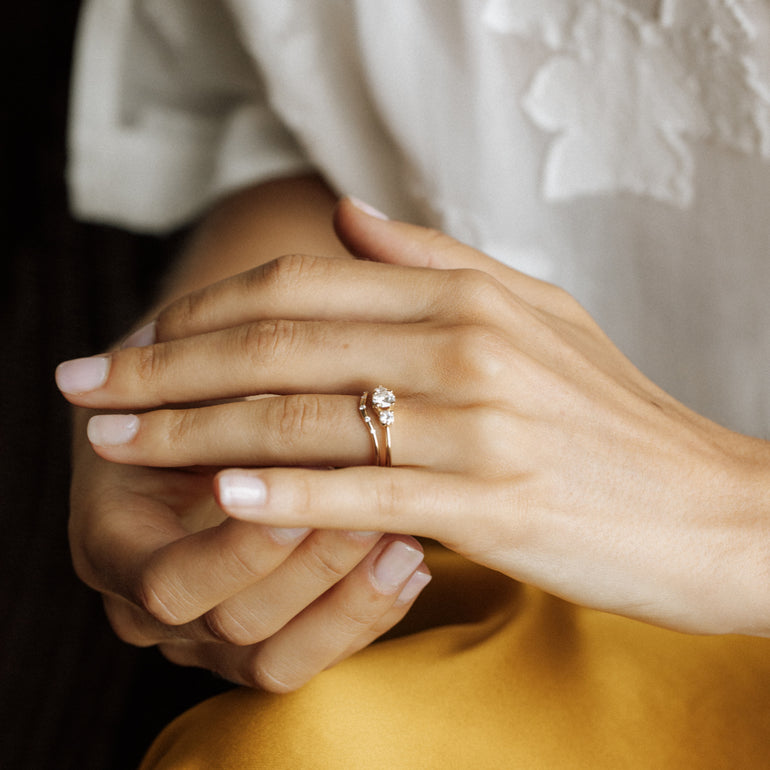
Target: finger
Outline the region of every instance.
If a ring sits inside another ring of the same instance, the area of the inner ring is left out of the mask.
[[[541,307],[550,302],[556,287],[507,266],[478,250],[461,243],[445,233],[430,229],[373,215],[351,198],[346,198],[339,203],[335,213],[335,226],[338,236],[349,250],[359,258],[395,265],[445,270],[454,269],[471,269],[483,272],[493,277],[511,291],[536,307]]]
[[[432,576],[426,565],[422,564],[412,575],[402,589],[396,600],[387,612],[361,635],[354,640],[349,647],[325,666],[328,668],[349,657],[367,646],[389,631],[403,619],[426,586],[431,582]]]
[[[383,539],[378,546],[356,570],[271,638],[253,647],[237,648],[211,644],[189,645],[166,644],[160,649],[174,662],[208,668],[237,683],[278,692],[285,692],[296,689],[324,669],[360,650],[398,623],[430,580],[430,573],[421,561],[421,549],[415,540],[390,536]]]
[[[287,255],[248,271],[224,280],[179,299],[164,309],[153,323],[131,336],[147,345],[148,340],[166,341],[227,328],[262,319],[317,320],[333,318],[338,320],[363,322],[385,320],[391,323],[407,323],[422,317],[431,310],[431,294],[428,286],[429,280],[422,271],[406,269],[397,273],[381,265],[345,259],[302,255]],[[395,280],[399,288],[398,292],[384,290],[386,286],[392,286]],[[341,281],[344,281],[344,292],[340,295]]]
[[[512,502],[505,499],[507,486],[495,484],[493,479],[477,479],[473,476],[405,468],[382,468],[364,467],[322,471],[288,468],[273,468],[260,470],[232,469],[220,472],[215,479],[218,503],[233,517],[278,526],[308,526],[337,529],[357,528],[424,536],[438,540],[454,550],[463,551],[468,533],[468,511],[474,511],[473,529],[475,550],[490,549],[490,553],[498,551],[501,546],[494,534],[499,528],[494,522],[485,520],[489,512],[502,509],[511,511],[511,518],[517,514]]]
[[[192,409],[160,410],[137,415],[99,415],[92,417],[88,425],[88,436],[96,452],[112,462],[162,467],[207,466],[326,466],[377,465],[378,459],[372,437],[362,419],[359,396],[292,395],[271,397]],[[459,457],[468,468],[466,453],[470,439],[468,422],[458,410],[437,405],[428,410],[424,400],[399,397],[395,409],[397,419],[390,430],[393,437],[392,461],[394,465],[429,466],[442,470],[456,469]],[[379,443],[384,440],[384,432],[373,425]]]
[[[157,611],[155,601],[148,606],[119,606],[122,617],[117,622],[133,636],[126,640],[132,643],[154,644],[173,639],[221,643],[242,646],[254,644],[272,635],[353,570],[372,549],[380,538],[379,533],[320,531],[309,534],[277,568],[264,576],[258,576],[254,582],[189,622],[179,623],[183,615]],[[241,573],[247,570],[233,560],[224,569]],[[178,573],[174,573],[172,586],[180,587]],[[195,602],[182,598],[181,605],[193,607]],[[244,556],[252,563],[258,559],[248,554]],[[170,590],[164,596],[177,601]],[[208,573],[200,573],[204,578],[215,579]],[[187,594],[187,586],[180,589]]]
[[[394,539],[382,546],[332,591],[327,593],[274,636],[266,640],[241,670],[241,676],[246,683],[277,692],[287,692],[298,688],[317,673],[329,667],[343,654],[354,652],[372,640],[372,628],[379,626],[384,615],[389,623],[395,623],[405,615],[408,608],[405,602],[394,608],[397,598],[421,563],[422,551],[416,540]]]
[[[327,592],[347,577],[367,556],[377,544],[380,537],[376,532],[358,532],[351,529],[345,531],[323,530],[314,531],[289,559],[263,580],[224,602],[207,614],[205,623],[218,640],[241,646],[253,644],[271,637]]]
[[[147,558],[130,586],[123,589],[124,597],[112,594],[105,597],[105,607],[109,619],[118,636],[128,643],[145,646],[170,637],[189,636],[212,638],[210,633],[196,629],[191,632],[191,622],[222,601],[261,579],[283,562],[309,532],[306,528],[269,528],[229,519],[218,526],[182,537],[158,548]]]
[[[90,499],[74,500],[79,485],[73,483],[73,508],[82,508],[87,514],[72,518],[70,525],[70,540],[74,566],[80,578],[97,591],[114,593],[137,603],[141,602],[142,570],[152,555],[173,542],[189,535],[189,531],[173,506],[175,502],[191,500],[206,493],[213,508],[218,508],[211,494],[211,476],[104,464],[103,460],[95,458],[106,466],[101,471],[103,484],[92,492]],[[113,481],[112,469],[120,471],[119,477]]]
[[[141,606],[164,625],[181,625],[193,621],[223,601],[265,578],[284,562],[310,532],[309,528],[270,528],[229,519],[218,526],[209,528],[173,542],[153,554],[142,571]]]
[[[143,409],[165,405],[237,398],[263,393],[359,392],[381,382],[409,382],[412,389],[419,391],[433,384],[431,363],[441,367],[438,358],[445,349],[457,347],[454,337],[449,330],[408,325],[345,324],[334,322],[261,321],[256,323],[190,338],[143,347],[128,348],[109,355],[71,361],[60,365],[56,375],[59,386],[72,403],[97,408],[120,408]],[[420,361],[421,365],[415,372],[414,361]]]

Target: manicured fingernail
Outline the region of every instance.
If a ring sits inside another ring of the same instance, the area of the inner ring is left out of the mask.
[[[94,390],[102,386],[106,381],[110,366],[110,358],[105,356],[96,356],[92,357],[75,359],[61,363],[56,370],[56,384],[62,392],[70,394],[80,394]]]
[[[385,593],[392,593],[401,586],[420,564],[425,556],[422,551],[407,544],[402,541],[397,540],[388,545],[378,558],[374,566],[373,576],[380,589]]]
[[[417,570],[408,581],[397,598],[395,604],[402,605],[412,602],[430,582],[432,578],[431,574]]]
[[[310,528],[291,528],[271,527],[269,530],[272,538],[280,544],[289,544],[298,540],[305,536],[310,530]]]
[[[90,442],[98,446],[118,446],[130,442],[137,434],[139,427],[139,418],[135,415],[98,415],[90,418],[87,428],[87,435]]]
[[[258,517],[249,515],[249,511],[244,509],[263,506],[267,498],[267,490],[264,481],[258,477],[244,473],[232,472],[221,473],[218,479],[219,498],[222,505],[236,509],[239,517],[246,519]]]
[[[121,349],[133,347],[142,347],[150,345],[154,343],[156,339],[156,321],[152,321],[135,331],[126,338],[121,345]]]
[[[357,198],[350,196],[349,199],[352,204],[359,210],[368,215],[385,221],[389,220],[388,216],[373,206]]]

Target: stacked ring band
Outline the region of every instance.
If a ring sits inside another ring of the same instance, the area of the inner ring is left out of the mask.
[[[371,436],[374,450],[374,457],[376,466],[380,464],[380,450],[378,433],[371,418],[367,412],[367,403],[368,391],[364,391],[360,399],[359,406],[359,412]]]
[[[371,398],[371,405],[377,417],[377,421],[384,429],[385,438],[384,453],[382,450],[377,429],[367,410],[368,390],[363,393],[359,402],[359,412],[371,436],[374,450],[376,465],[391,468],[392,462],[391,427],[394,421],[393,407],[396,400],[394,392],[384,387],[379,386],[373,390]]]

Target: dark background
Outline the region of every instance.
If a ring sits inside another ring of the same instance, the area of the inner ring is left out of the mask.
[[[76,0],[25,0],[3,14],[6,19],[6,97],[2,111],[4,187],[0,218],[5,254],[0,261],[0,359],[2,391],[0,405],[0,767],[68,770],[134,768],[154,735],[179,712],[222,687],[208,673],[171,667],[156,651],[133,649],[116,640],[104,619],[99,597],[78,582],[70,566],[66,534],[70,427],[67,407],[53,385],[53,370],[59,361],[96,352],[121,335],[152,297],[152,288],[174,249],[173,243],[75,222],[68,216],[63,178],[65,162],[65,127],[71,51],[79,4]]]

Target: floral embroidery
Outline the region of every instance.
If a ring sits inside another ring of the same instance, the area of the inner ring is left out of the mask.
[[[543,193],[550,201],[625,190],[684,207],[693,199],[695,171],[693,142],[706,139],[740,152],[770,158],[770,3],[766,0],[659,0],[488,0],[483,21],[497,32],[542,42],[550,52],[536,74],[524,98],[523,110],[538,127],[554,135],[545,163]]]
[[[569,41],[569,33],[578,12],[579,3],[560,0],[516,0],[512,3],[508,0],[489,0],[484,12],[484,22],[490,27],[501,33],[512,33],[518,36],[539,38],[550,47],[554,49],[567,48]]]

